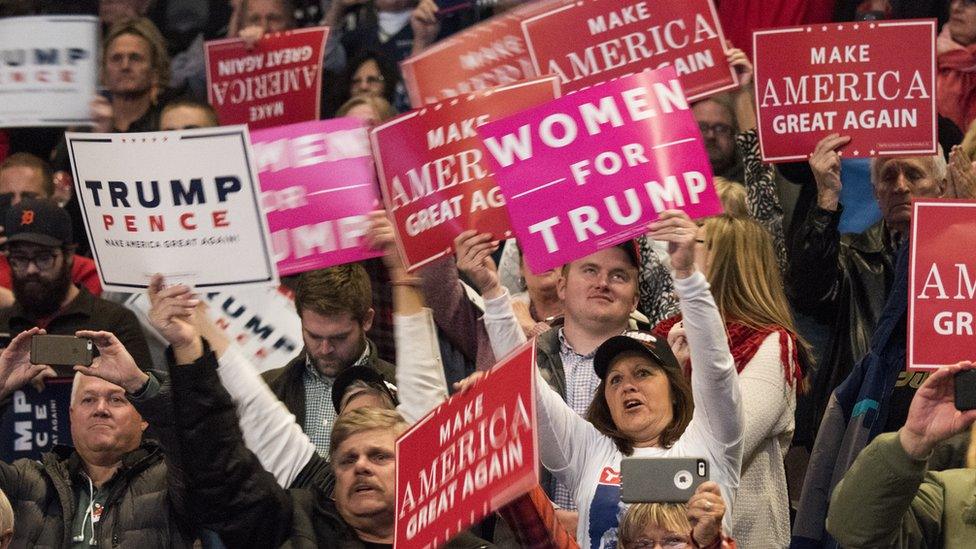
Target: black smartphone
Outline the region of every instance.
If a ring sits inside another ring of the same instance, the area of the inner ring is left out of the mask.
[[[73,366],[78,365],[90,366],[93,360],[94,348],[92,340],[73,336],[59,335],[33,335],[31,341],[30,360],[31,364],[43,364],[51,366],[60,376],[67,377],[74,375]]]
[[[956,408],[962,411],[976,409],[976,370],[965,370],[954,375],[955,404]]]
[[[678,458],[652,458],[629,457],[621,459],[621,500],[627,503],[686,503],[694,493],[698,486],[709,479],[708,461],[703,458],[686,457]]]

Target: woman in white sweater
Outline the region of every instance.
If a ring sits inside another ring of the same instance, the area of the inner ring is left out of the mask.
[[[656,240],[668,242],[675,287],[679,297],[694,362],[701,365],[693,371],[689,389],[663,339],[632,333],[610,338],[597,349],[593,365],[601,381],[586,419],[575,413],[541,377],[536,385],[540,457],[543,465],[571,490],[580,511],[576,538],[583,549],[616,548],[616,528],[627,507],[620,500],[620,461],[623,456],[654,457],[706,457],[710,465],[711,479],[717,483],[728,506],[732,507],[739,480],[744,419],[740,405],[738,381],[721,319],[704,276],[694,267],[695,225],[684,212],[668,211],[650,226],[650,236]],[[486,302],[485,324],[496,356],[503,356],[520,343],[511,327],[515,322],[507,292]]]
[[[742,469],[736,504],[731,514],[732,533],[742,547],[787,547],[790,541],[789,505],[783,460],[793,437],[796,394],[803,377],[802,370],[808,359],[806,347],[797,334],[784,292],[772,239],[767,230],[752,219],[723,215],[710,218],[699,228],[696,238],[696,265],[707,277],[718,308],[724,319],[730,347],[739,376],[745,420]],[[689,339],[679,315],[664,321],[652,330],[659,337],[667,337],[684,369],[697,367],[694,358],[688,360]]]

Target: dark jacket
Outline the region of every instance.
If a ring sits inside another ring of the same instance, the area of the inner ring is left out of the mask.
[[[207,348],[203,357],[191,365],[172,366],[174,408],[181,446],[181,459],[186,469],[189,509],[205,528],[216,531],[228,547],[293,547],[354,549],[364,547],[352,528],[341,518],[332,499],[324,495],[320,486],[314,482],[306,488],[282,489],[272,475],[264,470],[255,456],[245,447],[232,401],[221,385],[216,370],[216,356]],[[468,534],[453,539],[448,547],[486,547],[486,543]]]
[[[831,494],[854,460],[870,441],[883,431],[892,413],[892,399],[900,372],[905,369],[906,343],[905,317],[907,313],[909,256],[907,244],[898,254],[891,292],[874,332],[870,350],[841,385],[832,393],[808,464],[798,505],[791,546],[795,549],[808,548],[837,548],[837,543],[825,532],[825,522]]]
[[[107,486],[109,490],[103,513],[95,528],[99,547],[132,547],[147,548],[191,547],[193,541],[192,526],[185,513],[183,475],[164,456],[160,444],[144,439],[141,446],[123,457],[121,466]],[[81,459],[72,448],[60,446],[42,456],[41,462],[22,459],[9,464],[0,461],[0,487],[7,495],[14,509],[16,526],[13,547],[70,548],[73,534],[72,523],[77,511],[78,498],[73,487],[74,483],[83,482]],[[163,424],[169,411],[170,396],[167,389],[142,402],[132,401],[144,418],[153,423],[161,440],[166,440],[174,433]]]
[[[307,352],[304,347],[301,352],[284,367],[264,372],[262,376],[276,396],[285,404],[288,409],[296,418],[296,422],[304,428],[306,420],[305,414],[306,406],[303,376],[305,370]],[[369,356],[369,366],[379,372],[388,383],[395,384],[395,366],[379,358],[376,346],[371,340],[366,339],[370,349]]]
[[[536,359],[538,367],[542,376],[548,383],[555,390],[565,399],[566,395],[566,385],[565,374],[560,354],[559,328],[554,327],[539,335],[536,342]]]
[[[811,389],[804,411],[798,408],[797,432],[815,434],[831,393],[848,375],[856,362],[866,355],[892,285],[895,253],[890,243],[890,237],[883,220],[862,233],[841,236],[838,229],[842,208],[832,212],[814,207],[794,237],[788,274],[789,299],[795,309],[831,327],[830,346],[810,373]]]
[[[78,296],[44,326],[49,334],[60,335],[73,335],[78,330],[110,331],[120,340],[142,370],[152,370],[152,361],[147,341],[135,314],[121,305],[94,296],[85,287],[80,287]],[[24,311],[19,303],[15,302],[12,306],[0,310],[0,331],[8,332],[13,336],[36,325],[36,319],[31,317]]]

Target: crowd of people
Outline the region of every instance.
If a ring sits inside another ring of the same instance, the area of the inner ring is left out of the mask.
[[[541,484],[446,543],[450,547],[722,548],[825,547],[976,547],[976,443],[970,435],[976,412],[955,409],[956,376],[976,367],[966,360],[918,378],[905,371],[909,241],[913,198],[976,199],[976,79],[971,58],[976,38],[976,0],[821,0],[715,1],[726,35],[739,42],[759,28],[836,21],[932,16],[941,25],[936,44],[939,154],[872,159],[868,180],[850,174],[843,133],[826,134],[803,163],[767,165],[760,155],[749,48],[726,47],[739,87],[692,105],[726,214],[693,221],[681,210],[667,210],[639,237],[542,273],[531,272],[516,241],[468,230],[456,237],[453,254],[408,273],[398,253],[387,212],[373,211],[365,243],[383,257],[282,278],[293,295],[304,346],[293,359],[261,373],[208,314],[206,301],[186,285],[154,276],[148,290],[149,314],[128,307],[129,294],[103,291],[91,253],[61,128],[0,128],[0,330],[13,336],[0,355],[0,408],[9,409],[15,393],[59,375],[50,366],[30,363],[31,337],[48,333],[90,338],[98,352],[91,366],[75,366],[68,413],[73,447],[58,446],[37,460],[0,461],[0,547],[389,547],[395,538],[396,438],[455,392],[468,390],[499,360],[534,338]],[[320,24],[330,28],[322,65],[322,118],[353,116],[371,128],[411,108],[398,64],[447,36],[519,4],[510,0],[480,1],[445,14],[434,0],[90,0],[0,0],[0,17],[58,13],[98,13],[102,24],[100,90],[89,105],[96,132],[142,132],[219,126],[218,113],[207,103],[204,41],[232,36],[252,45],[267,34]],[[623,501],[620,482],[622,459],[669,457],[705,458],[710,475],[685,502]],[[880,217],[858,220],[866,230],[842,234],[843,188],[870,186]]]

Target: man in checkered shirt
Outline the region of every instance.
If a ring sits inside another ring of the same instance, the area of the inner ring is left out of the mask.
[[[364,335],[371,327],[374,315],[369,277],[360,264],[348,264],[304,273],[299,278],[295,295],[296,307],[301,320],[304,348],[298,356],[282,368],[266,372],[263,376],[273,391],[295,417],[322,456],[328,458],[331,434],[336,415],[332,402],[332,389],[336,376],[350,366],[366,366],[375,369],[390,383],[394,383],[395,367],[379,358],[375,344]]]
[[[593,360],[596,348],[609,338],[621,334],[630,327],[630,316],[636,309],[638,297],[637,275],[641,263],[635,240],[602,250],[563,266],[557,285],[557,292],[564,305],[563,324],[539,335],[536,342],[537,362],[542,377],[556,390],[577,413],[584,417],[600,382],[594,371]],[[485,318],[502,316],[510,309],[510,298],[499,282],[497,274],[491,275],[485,272],[484,265],[476,265],[469,258],[478,244],[458,243],[458,267],[478,288],[485,300]],[[542,485],[561,509],[561,520],[574,521],[567,512],[575,509],[575,504],[568,490],[549,475],[544,475]]]

